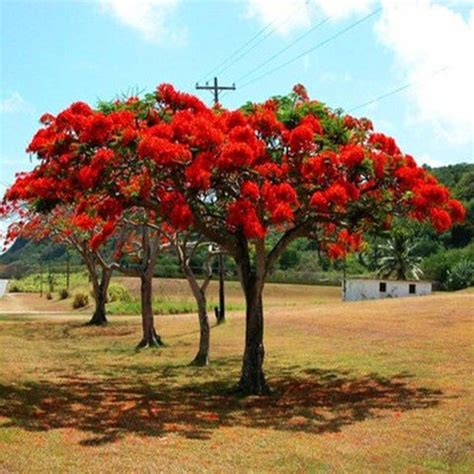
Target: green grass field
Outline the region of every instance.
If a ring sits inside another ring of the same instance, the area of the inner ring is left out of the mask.
[[[107,328],[84,327],[90,313],[61,314],[4,314],[0,319],[0,472],[334,472],[467,472],[474,472],[471,454],[473,410],[472,359],[474,293],[438,294],[427,297],[341,304],[337,289],[276,284],[266,289],[266,373],[273,392],[269,397],[239,399],[227,393],[239,376],[244,330],[242,311],[230,312],[227,324],[212,328],[211,367],[200,369],[186,366],[195,354],[198,337],[196,315],[157,316],[156,325],[168,347],[135,353],[133,349],[141,336],[138,316],[113,316]],[[179,294],[179,281],[156,281],[156,285]],[[240,304],[238,288],[230,286],[229,303]],[[0,303],[0,314],[15,306],[8,297]],[[130,291],[135,291],[135,284],[129,280]]]

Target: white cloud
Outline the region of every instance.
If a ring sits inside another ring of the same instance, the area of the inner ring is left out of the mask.
[[[303,27],[309,26],[311,18],[309,14],[309,9],[306,0],[247,0],[247,13],[250,18],[256,18],[265,25],[271,25],[272,29],[281,34],[286,34],[293,30]]]
[[[166,41],[182,43],[186,37],[185,29],[175,26],[171,28],[169,19],[171,14],[178,6],[180,0],[98,0],[104,12],[112,15],[125,25],[137,30],[148,40],[162,43]]]
[[[378,1],[374,0],[313,0],[308,3],[312,3],[324,13],[334,19],[343,19],[355,14],[367,13],[370,9]]]
[[[474,43],[474,7],[466,19],[446,5],[433,4],[430,0],[413,0],[409,2],[401,2],[397,0],[383,0],[383,13],[375,28],[380,41],[394,52],[397,71],[403,80],[414,83],[407,93],[413,102],[411,108],[412,122],[427,122],[431,124],[435,133],[454,143],[471,143],[474,135],[474,94],[472,84],[474,84],[474,55],[471,48]]]
[[[12,92],[10,96],[0,101],[0,113],[25,113],[32,112],[33,108],[18,92]]]
[[[445,0],[441,3],[429,0],[247,0],[248,13],[267,25],[271,24],[277,33],[284,34],[297,29],[306,28],[328,15],[334,20],[341,20],[350,16],[360,17],[378,6],[382,7],[381,15],[374,27],[377,39],[393,53],[395,61],[392,73],[399,84],[414,83],[403,95],[410,99],[409,113],[411,126],[423,123],[432,127],[433,136],[457,144],[472,144],[474,135],[474,52],[474,9],[473,0]],[[435,73],[445,68],[443,72]]]
[[[257,17],[264,25],[270,25],[277,33],[286,34],[297,29],[310,26],[314,21],[323,16],[329,16],[335,20],[346,18],[352,14],[366,12],[377,0],[247,0],[247,12],[249,17]]]
[[[425,165],[425,164],[431,167],[438,167],[445,166],[448,162],[445,160],[434,159],[432,156],[427,153],[421,153],[421,154],[417,156],[417,163],[421,165]]]

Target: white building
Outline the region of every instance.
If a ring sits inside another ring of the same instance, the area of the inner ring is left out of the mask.
[[[352,301],[411,296],[421,296],[431,294],[432,290],[432,283],[428,281],[414,281],[366,279],[349,279],[342,282],[342,299],[345,301]]]

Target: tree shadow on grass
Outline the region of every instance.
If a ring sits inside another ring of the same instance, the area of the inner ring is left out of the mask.
[[[0,427],[18,427],[33,431],[46,431],[62,428],[75,428],[92,436],[80,442],[84,445],[98,445],[112,442],[126,434],[161,437],[171,434],[198,439],[208,439],[217,428],[229,426],[295,431],[317,434],[339,431],[345,426],[373,417],[399,416],[403,411],[433,407],[444,397],[441,391],[415,386],[409,374],[403,373],[386,378],[374,373],[363,376],[355,376],[346,371],[313,369],[304,371],[299,378],[282,372],[282,376],[271,380],[273,392],[270,396],[239,398],[228,394],[229,386],[227,381],[206,382],[184,385],[173,384],[173,377],[167,378],[165,368],[157,371],[152,384],[126,378],[95,379],[78,376],[64,376],[59,382],[43,381],[20,384],[0,385],[0,416],[8,419]]]

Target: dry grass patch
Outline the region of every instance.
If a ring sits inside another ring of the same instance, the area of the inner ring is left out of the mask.
[[[243,315],[232,313],[227,324],[212,329],[212,365],[204,370],[186,366],[196,351],[198,335],[195,315],[157,317],[157,325],[168,347],[136,353],[132,350],[141,335],[138,317],[113,317],[110,325],[104,328],[83,327],[83,317],[0,317],[0,468],[12,472],[48,472],[336,472],[473,472],[470,448],[472,412],[472,327],[474,294],[465,292],[420,298],[354,303],[302,304],[304,291],[299,304],[267,308],[266,342],[266,371],[273,393],[268,397],[239,399],[227,393],[238,378],[243,340]],[[274,299],[281,297],[276,287]]]

